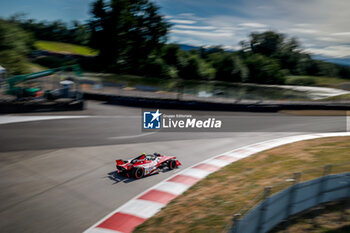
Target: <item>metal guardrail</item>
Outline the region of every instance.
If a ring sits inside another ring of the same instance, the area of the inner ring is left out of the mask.
[[[291,181],[295,182],[293,185],[269,197],[271,191],[271,187],[266,187],[262,195],[257,199],[264,200],[248,212],[241,219],[239,214],[235,215],[233,227],[228,231],[232,233],[264,233],[270,231],[281,222],[288,219],[291,216],[318,205],[324,203],[348,197],[350,197],[350,172],[342,173],[341,174],[327,175],[327,169],[331,168],[326,166],[325,169],[325,175],[319,178],[300,183],[298,181],[300,177],[300,173],[296,173]]]

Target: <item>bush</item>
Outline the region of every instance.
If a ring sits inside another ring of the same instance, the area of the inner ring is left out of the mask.
[[[229,53],[219,52],[217,53],[213,53],[208,56],[208,59],[216,70],[215,75],[215,77],[217,80],[233,82],[241,82],[247,79],[248,71],[246,66],[244,65],[239,57]]]
[[[285,77],[288,71],[281,69],[281,68],[277,60],[265,56],[260,54],[251,54],[245,59],[245,63],[249,70],[249,75],[245,82],[264,84],[285,84]]]
[[[28,73],[29,71],[27,66],[25,57],[18,54],[13,50],[2,50],[4,51],[0,51],[0,65],[7,69],[7,73],[10,75],[8,76],[14,75]]]
[[[0,65],[7,69],[8,75],[22,74],[28,72],[26,62],[26,56],[28,52],[30,52],[33,42],[31,35],[23,30],[15,24],[7,22],[4,20],[0,19]]]
[[[206,62],[200,58],[199,55],[192,53],[188,53],[184,51],[181,51],[178,55],[178,62],[177,66],[178,72],[179,77],[184,79],[193,80],[198,79],[196,80],[205,79],[209,79],[213,72],[208,64],[204,63]]]
[[[141,69],[140,71],[141,75],[143,75],[155,77],[169,77],[169,68],[162,58],[154,57],[152,57],[148,59],[148,60]]]

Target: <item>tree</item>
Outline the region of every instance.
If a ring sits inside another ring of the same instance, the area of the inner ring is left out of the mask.
[[[26,64],[26,60],[25,56],[28,54],[31,49],[33,42],[31,35],[23,30],[15,24],[7,22],[4,20],[0,19],[0,65],[4,66],[8,71],[10,75],[15,74],[21,74],[27,72]]]
[[[296,75],[301,74],[299,69],[298,71],[298,64],[303,61],[302,60],[304,55],[301,53],[299,41],[295,38],[288,39],[286,37],[280,44],[275,52],[272,56],[273,58],[278,59],[278,60],[280,64],[283,69],[288,69],[290,73]]]
[[[271,31],[265,31],[267,32],[259,33],[252,33],[250,36],[250,48],[253,53],[258,53],[262,54],[266,56],[271,56],[278,52],[281,48],[283,44],[285,38],[283,34],[278,33]]]
[[[71,43],[76,44],[87,45],[90,39],[90,30],[89,25],[85,24],[80,24],[78,20],[73,21],[68,25],[67,23],[60,20],[52,21],[53,22],[46,21],[42,21],[38,22],[34,19],[26,19],[26,14],[15,14],[9,17],[8,22],[15,24],[19,26],[24,30],[30,32],[34,35],[36,39],[41,40],[57,41]]]
[[[195,54],[191,55],[188,52],[184,51],[180,51],[179,55],[178,53],[179,58],[179,62],[177,66],[178,72],[179,77],[186,79],[192,80],[197,79],[201,79],[201,77],[199,71],[199,56],[193,55]]]
[[[209,63],[202,59],[201,58],[197,51],[184,51],[180,50],[177,54],[178,54],[178,65],[177,63],[178,76],[181,78],[191,80],[210,80],[214,78],[215,74],[215,69]]]
[[[90,23],[92,30],[91,46],[100,50],[99,56],[102,62],[107,65],[114,71],[137,72],[141,70],[144,65],[149,59],[150,54],[155,50],[159,49],[161,44],[166,41],[166,36],[169,25],[164,21],[162,17],[158,12],[158,7],[148,0],[113,0],[108,3],[103,0],[96,0],[92,6],[92,10],[93,18]]]
[[[178,45],[174,44],[167,44],[169,45],[164,45],[162,49],[162,58],[168,65],[175,66],[179,63],[178,56],[179,51],[180,49]]]
[[[80,24],[79,21],[76,20],[72,22],[73,26],[72,24],[71,35],[72,39],[71,39],[75,44],[88,45],[90,37],[90,32],[88,27],[86,26],[88,25]]]
[[[350,79],[350,67],[348,66],[339,66],[339,77],[343,78]]]
[[[242,47],[242,52],[250,52],[254,54],[260,54],[274,59],[278,62],[282,69],[285,69],[289,71],[289,73],[296,75],[301,74],[300,63],[304,57],[305,58],[301,51],[299,41],[295,38],[286,38],[284,34],[279,33],[272,31],[268,31],[261,33],[251,33],[249,41],[243,41],[240,43]]]
[[[216,70],[215,77],[217,80],[233,82],[240,82],[244,81],[247,77],[248,73],[248,71],[245,65],[244,65],[239,57],[231,53],[220,52],[216,52],[208,55],[208,59],[209,61],[215,69]]]
[[[285,78],[286,72],[286,71],[281,69],[280,65],[279,64],[275,59],[267,57],[261,54],[252,54],[246,58],[245,63],[247,66],[249,70],[249,76],[246,80],[246,82],[254,83],[267,84],[283,84],[285,81],[284,76]]]
[[[200,47],[199,51],[200,57],[204,59],[208,59],[209,55],[215,53],[223,53],[225,52],[223,48],[221,48],[223,47],[219,45],[217,46],[212,46],[208,48]]]

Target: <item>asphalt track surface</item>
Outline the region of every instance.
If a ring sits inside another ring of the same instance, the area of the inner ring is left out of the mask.
[[[20,116],[84,116],[84,118],[60,119],[20,122],[0,125],[0,232],[82,232],[109,213],[133,197],[179,171],[203,160],[236,148],[258,142],[290,135],[303,134],[307,132],[307,125],[318,123],[323,132],[344,131],[344,121],[340,118],[318,122],[312,117],[299,119],[288,124],[279,124],[272,121],[256,122],[256,132],[195,133],[174,133],[141,133],[141,109],[107,105],[97,102],[89,102],[87,110],[75,112],[23,114]],[[115,159],[122,158],[127,160],[143,152],[150,153],[156,152],[167,155],[175,155],[184,165],[180,168],[175,170],[161,172],[155,175],[138,180],[123,178],[114,174],[115,168]],[[251,118],[262,118],[267,115],[283,119],[283,114],[247,113],[228,114],[237,120],[239,125],[246,126],[252,125]],[[280,132],[271,132],[272,128]],[[11,118],[11,114],[4,116]]]

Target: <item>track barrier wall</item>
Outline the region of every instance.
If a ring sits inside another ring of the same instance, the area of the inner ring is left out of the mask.
[[[272,187],[265,188],[264,192],[259,195],[255,201],[260,203],[250,210],[242,217],[242,213],[236,214],[233,219],[233,227],[228,231],[232,233],[263,233],[268,232],[278,225],[282,222],[288,224],[288,220],[291,216],[324,203],[350,197],[350,172],[328,175],[332,165],[329,165],[324,167],[324,176],[304,182],[299,183],[301,173],[295,173],[293,179],[289,179],[288,181],[294,184],[269,197]]]

